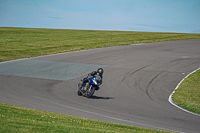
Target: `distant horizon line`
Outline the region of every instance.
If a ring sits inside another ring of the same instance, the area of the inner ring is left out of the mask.
[[[52,29],[63,30],[78,30],[93,31],[117,31],[121,32],[119,31],[126,32],[150,32],[154,33],[152,32],[157,33],[175,33],[190,34],[200,34],[200,32],[197,31],[196,33],[194,32],[174,32],[160,31],[141,31],[127,30],[109,30],[103,29],[105,30],[97,29],[83,29],[69,28],[52,28],[54,27],[50,28],[44,27],[43,28],[39,27],[32,27],[18,26],[0,26],[0,27],[9,28],[25,28],[29,29],[27,28],[32,29],[50,29],[54,30]]]

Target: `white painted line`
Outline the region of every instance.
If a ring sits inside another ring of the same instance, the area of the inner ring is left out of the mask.
[[[189,56],[182,56],[182,58],[189,58]]]
[[[190,73],[184,78],[181,80],[174,90],[169,97],[168,100],[171,104],[180,109],[188,113],[195,115],[200,116],[200,115],[187,110],[177,105],[173,102],[172,97],[175,92],[179,87],[180,85],[187,77],[195,72],[200,69],[199,67],[198,69],[197,69]]]
[[[33,57],[25,58],[13,60],[8,61],[0,62],[0,64],[3,63],[11,62],[16,61],[30,59],[36,59],[41,57],[45,57],[59,55],[70,53],[82,52],[87,51],[101,49],[108,48],[119,47],[124,46],[126,45],[123,45],[119,46],[115,46],[105,47],[99,48],[87,49],[78,51],[74,51],[61,53],[46,55],[39,56]],[[141,43],[139,44],[129,44],[132,45],[143,45],[146,43]],[[127,46],[129,46],[128,44]]]
[[[24,58],[22,59],[11,60],[9,61],[0,62],[0,64],[11,62],[23,60],[29,59],[31,58]]]
[[[141,43],[137,44],[130,44],[132,45],[136,45],[134,46],[140,45],[144,45],[144,43]]]
[[[0,62],[0,64],[3,63],[11,62],[16,61],[24,60],[29,59],[33,59],[42,57],[46,57],[51,56],[60,55],[64,54],[77,52],[81,52],[89,50],[96,50],[94,49],[89,49],[85,50],[75,51],[60,53],[48,55],[45,55],[33,57],[27,58],[17,59],[8,61]]]
[[[3,63],[11,62],[16,61],[24,60],[31,59],[36,59],[42,57],[47,57],[51,56],[60,55],[71,53],[82,52],[91,50],[102,49],[100,48],[97,48],[93,49],[88,49],[84,50],[76,51],[67,52],[54,54],[46,55],[39,56],[26,58],[18,59],[8,61],[0,62],[0,64]],[[111,48],[109,47],[102,47],[105,48]],[[114,47],[115,47],[115,46],[114,45]],[[116,47],[117,47],[117,46],[116,45]]]

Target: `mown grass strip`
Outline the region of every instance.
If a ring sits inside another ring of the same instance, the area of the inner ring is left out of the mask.
[[[76,30],[48,29],[18,28],[0,27],[0,62],[17,59],[33,57],[53,54],[66,52],[83,50],[90,49],[105,47],[134,44],[145,43],[157,42],[178,40],[193,39],[200,38],[200,34],[195,34],[173,33],[168,33],[146,32],[141,32],[119,31],[103,31],[81,30]]]
[[[179,88],[178,88],[173,96],[173,101],[179,106],[190,111],[195,113],[200,114],[200,69],[194,73],[190,75],[180,84]]]
[[[65,132],[84,133],[99,133],[103,132],[112,133],[130,133],[134,132],[147,133],[158,133],[162,132],[167,133],[166,131],[156,130],[144,128],[127,126],[125,125],[109,123],[92,120],[83,118],[75,117],[67,115],[57,113],[53,113],[44,111],[40,111],[31,109],[24,108],[6,104],[0,103],[0,132],[15,132],[19,133],[22,132],[43,132],[41,133],[48,132],[62,132],[67,133]]]

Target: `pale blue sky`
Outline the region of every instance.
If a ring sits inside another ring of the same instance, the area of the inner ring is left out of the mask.
[[[72,29],[95,30],[108,30],[131,31],[161,32],[195,33],[200,33],[200,0],[0,0],[0,27],[17,27],[40,28]]]

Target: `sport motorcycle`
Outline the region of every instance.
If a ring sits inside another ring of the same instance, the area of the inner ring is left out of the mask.
[[[84,96],[88,98],[91,98],[93,95],[95,91],[96,89],[96,91],[100,89],[99,85],[100,86],[102,82],[102,78],[100,76],[96,75],[93,77],[89,78],[87,77],[81,80],[81,81],[85,81],[86,79],[86,81],[82,86],[80,82],[78,85],[78,90],[77,94],[80,96]]]

